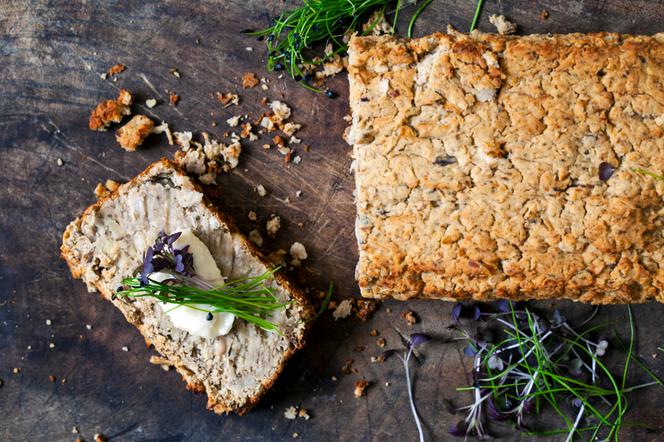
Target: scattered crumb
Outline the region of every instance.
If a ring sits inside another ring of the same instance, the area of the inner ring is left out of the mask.
[[[100,74],[99,75],[100,79],[105,80],[107,79],[107,75],[106,73],[102,73]]]
[[[237,127],[240,121],[240,116],[234,116],[226,120],[227,124],[231,127]]]
[[[252,211],[249,211],[248,215],[248,219],[252,221],[256,221],[257,220],[257,216],[256,212]]]
[[[165,371],[169,371],[172,365],[169,360],[163,357],[154,355],[150,357],[149,362],[154,365],[158,365]]]
[[[281,130],[288,136],[293,136],[295,132],[301,128],[301,125],[296,123],[290,122],[286,122]]]
[[[363,321],[365,321],[370,318],[373,313],[376,309],[378,305],[376,301],[370,300],[361,299],[356,301],[357,308],[356,315],[357,318]]]
[[[216,91],[215,96],[220,103],[226,107],[230,106],[231,105],[238,105],[239,103],[239,97],[237,94],[231,93],[225,93],[217,92]]]
[[[249,52],[252,52],[253,50],[253,48],[251,47],[245,47],[245,50]]]
[[[376,341],[377,345],[381,348],[384,348],[386,345],[386,339],[384,338],[380,338]]]
[[[380,355],[378,356],[372,356],[371,358],[371,362],[374,363],[382,363],[385,361],[385,357],[384,355]]]
[[[78,427],[74,426],[73,428],[72,426],[72,434],[78,434],[79,432],[79,431]]]
[[[253,88],[259,84],[259,80],[255,74],[251,72],[245,72],[242,77],[242,87],[245,89]]]
[[[302,193],[303,192],[299,190],[295,192],[295,196],[299,198],[301,197]]]
[[[385,386],[390,386],[390,382],[385,382]]]
[[[49,344],[49,348],[55,348],[55,344],[52,342],[50,343]]]
[[[359,398],[365,395],[365,391],[368,386],[369,386],[369,382],[363,379],[355,382],[355,386],[354,393],[355,398]]]
[[[51,383],[55,383],[56,381],[56,377],[53,375],[48,375],[48,379]]]
[[[122,72],[126,69],[125,65],[121,63],[117,63],[109,68],[107,72],[107,77],[111,77],[118,74]]]
[[[172,146],[174,143],[173,136],[167,123],[162,121],[162,122],[159,126],[155,126],[151,131],[151,133],[158,134],[165,133],[167,138],[168,143]]]
[[[52,323],[53,322],[49,319],[46,319],[45,324],[47,325],[51,325]]]
[[[549,16],[550,14],[548,10],[542,10],[539,15],[539,19],[542,21],[546,20]]]
[[[268,85],[263,83],[262,85],[261,83],[261,88],[262,90],[267,91],[269,89]]]
[[[304,245],[298,242],[295,242],[291,245],[290,250],[290,255],[294,258],[300,261],[307,259],[308,256]]]
[[[301,156],[297,155],[293,158],[293,163],[296,164],[300,164],[302,159]]]
[[[259,184],[255,189],[259,196],[264,197],[267,195],[267,192],[265,188],[262,184]]]
[[[287,408],[286,408],[284,412],[284,417],[287,419],[292,420],[296,419],[298,411],[296,407],[295,406],[291,406]]]
[[[94,442],[106,442],[106,438],[103,435],[99,434],[95,434],[94,437]]]
[[[414,325],[418,322],[418,320],[414,312],[410,310],[401,313],[401,317],[406,320],[406,321],[411,328]]]
[[[335,376],[331,376],[331,380],[334,382],[338,381],[337,380],[337,377]]]
[[[180,96],[176,93],[174,92],[170,92],[169,95],[169,101],[173,106],[177,106],[180,100]]]
[[[157,104],[157,100],[155,99],[148,99],[145,101],[145,105],[149,108],[154,108]]]
[[[350,359],[342,366],[341,370],[343,374],[348,375],[352,373],[353,369],[352,370],[352,365],[354,361],[353,359]]]
[[[288,105],[278,100],[276,100],[269,103],[270,108],[273,112],[278,122],[281,122],[289,118],[291,114],[291,110]]]
[[[266,225],[266,229],[269,236],[274,237],[279,230],[280,230],[281,224],[281,218],[278,216],[272,215],[270,219],[267,221]]]
[[[517,31],[517,26],[515,23],[511,22],[503,15],[494,15],[489,16],[489,22],[495,26],[497,31],[501,35],[506,35],[513,34]]]
[[[92,325],[88,324],[85,325],[87,326],[85,326],[87,330],[91,330],[92,329]]]
[[[263,243],[263,239],[259,231],[254,229],[255,230],[250,231],[249,233],[249,237],[250,241],[251,241],[259,247],[261,247]]]
[[[137,147],[141,145],[144,140],[151,132],[154,127],[154,122],[146,116],[142,115],[136,115],[127,123],[116,132],[116,139],[119,145],[126,151],[135,151]]]
[[[307,409],[303,408],[300,408],[298,412],[298,416],[305,419],[305,420],[309,420],[311,416],[310,415]]]
[[[379,335],[379,334],[378,330],[374,329],[372,329],[369,333],[370,336],[374,337]]]
[[[132,96],[130,92],[121,88],[116,99],[106,100],[98,104],[92,112],[89,119],[89,129],[97,131],[105,131],[113,123],[120,123],[125,115],[131,115],[130,105],[132,104]]]
[[[58,166],[63,166],[64,162],[63,162],[62,158],[57,158],[56,162]]]
[[[299,437],[299,433],[298,432],[294,432],[292,436],[293,438],[297,438]]]
[[[129,350],[130,349],[126,346],[123,346],[121,349],[123,350],[121,351],[128,352]]]
[[[181,76],[179,72],[174,68],[172,68],[168,71],[177,78],[181,78]]]
[[[12,371],[13,371],[14,374],[19,374],[21,371],[22,370],[18,367],[14,367]]]
[[[336,320],[345,318],[349,316],[352,310],[353,303],[353,299],[347,298],[340,302],[334,311],[333,314],[334,319]]]
[[[185,132],[174,132],[173,135],[175,143],[183,150],[187,151],[190,147],[190,144],[192,140],[193,136],[192,132],[187,131]]]

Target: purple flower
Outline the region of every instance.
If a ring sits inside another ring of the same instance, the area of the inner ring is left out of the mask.
[[[464,354],[467,356],[471,357],[476,355],[478,351],[474,344],[468,344],[464,349]]]
[[[475,305],[474,307],[473,314],[473,320],[477,321],[480,320],[482,314],[481,310],[479,306]]]
[[[141,273],[140,279],[143,284],[148,284],[148,275],[154,272],[153,258],[154,252],[153,247],[148,247],[148,248],[144,256],[143,263],[143,269]]]
[[[506,300],[500,300],[495,303],[497,308],[500,312],[509,312],[510,310],[510,301]]]
[[[598,175],[600,180],[606,182],[612,176],[616,169],[610,164],[606,162],[602,162],[599,166],[599,171]]]
[[[461,314],[462,310],[463,307],[461,303],[458,303],[453,307],[451,316],[453,321],[458,322]]]
[[[431,340],[431,336],[421,333],[413,333],[410,337],[409,348],[414,348],[418,346]]]
[[[492,397],[489,397],[486,402],[487,414],[490,419],[494,421],[503,421],[508,419],[508,416],[499,411],[495,405]]]

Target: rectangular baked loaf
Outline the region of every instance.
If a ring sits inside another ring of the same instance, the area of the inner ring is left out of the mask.
[[[167,159],[153,164],[137,177],[87,209],[82,216],[68,226],[63,237],[62,254],[75,277],[83,280],[91,291],[99,291],[103,297],[112,302],[168,362],[176,368],[192,391],[207,393],[208,407],[218,413],[234,411],[242,414],[252,407],[274,382],[293,353],[304,345],[306,322],[312,315],[312,309],[304,295],[279,274],[268,285],[282,302],[293,300],[286,308],[277,310],[269,319],[280,327],[282,334],[266,331],[237,318],[230,333],[215,339],[208,339],[192,335],[173,326],[170,319],[151,297],[110,299],[124,278],[134,276],[148,246],[152,245],[158,233],[190,228],[209,249],[222,274],[232,280],[264,274],[269,267],[251,244],[239,233],[230,220],[212,207],[197,187]]]
[[[592,303],[630,303],[664,299],[663,182],[635,171],[641,168],[660,175],[664,172],[664,33],[650,37],[612,34],[535,35],[516,37],[481,34],[465,35],[453,32],[409,40],[385,36],[355,37],[349,43],[349,72],[352,124],[345,136],[354,147],[359,258],[356,275],[364,297],[465,299],[488,300],[498,298],[523,299],[565,298]]]

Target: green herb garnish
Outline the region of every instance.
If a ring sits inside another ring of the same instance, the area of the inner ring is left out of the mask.
[[[186,285],[192,281],[185,276],[173,274],[173,278],[163,282],[159,282],[149,278],[147,285],[138,277],[123,279],[124,288],[115,295],[119,297],[132,298],[151,297],[163,303],[175,304],[173,308],[185,307],[210,313],[229,313],[252,324],[265,330],[278,331],[278,326],[265,318],[269,313],[286,307],[290,302],[282,302],[277,299],[272,290],[264,284],[268,280],[273,276],[277,269],[267,271],[259,276],[236,280],[211,288],[203,288],[192,285]],[[210,308],[202,308],[197,305],[206,305]]]
[[[646,175],[661,181],[664,181],[664,176],[659,175],[644,169],[639,168],[635,168],[631,171],[644,175]]]
[[[477,3],[473,19],[470,28],[470,32],[474,31],[476,29],[479,19],[483,3],[483,0],[478,0]]]
[[[588,326],[596,311],[580,325],[572,325],[557,310],[552,318],[545,319],[526,308],[517,308],[511,303],[503,303],[499,313],[483,312],[476,306],[472,314],[474,320],[483,320],[486,325],[483,330],[473,334],[458,321],[462,308],[460,304],[453,310],[453,318],[458,322],[452,326],[468,344],[464,352],[473,358],[474,385],[457,389],[472,392],[474,399],[473,403],[463,408],[469,415],[449,430],[455,436],[489,437],[489,421],[513,420],[518,428],[530,435],[545,435],[566,434],[568,442],[577,434],[592,441],[601,436],[603,440],[618,439],[628,407],[627,394],[649,386],[664,384],[635,354],[635,330],[632,312],[628,305],[629,329],[629,341],[626,346],[616,334],[614,339],[627,355],[619,376],[612,374],[603,359],[609,347],[608,337],[591,338],[605,327],[601,325]],[[559,416],[564,425],[562,429],[543,431],[537,431],[529,426],[527,415],[540,413],[547,405]],[[626,384],[631,361],[642,368],[653,381],[631,386]],[[501,326],[500,337],[494,337],[489,332],[491,324]]]
[[[375,26],[388,14],[392,14],[391,23],[394,31],[401,10],[418,1],[388,0],[304,0],[302,6],[294,10],[286,12],[274,18],[271,26],[258,31],[246,30],[244,33],[265,39],[268,52],[267,67],[268,71],[284,71],[303,86],[318,93],[325,92],[331,99],[337,95],[333,92],[322,89],[311,82],[315,79],[315,71],[325,63],[346,52],[347,48],[347,38],[355,32],[364,35],[371,33]],[[407,31],[411,38],[415,21],[432,0],[424,0],[410,20]],[[314,54],[313,47],[330,44],[332,50],[322,54]],[[362,30],[363,26],[375,12],[379,14]]]

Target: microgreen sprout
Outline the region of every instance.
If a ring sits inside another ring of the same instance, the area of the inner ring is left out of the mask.
[[[331,98],[336,97],[336,93],[311,82],[315,77],[314,72],[326,63],[346,53],[348,37],[356,32],[362,35],[371,33],[381,19],[386,19],[387,14],[392,16],[391,25],[395,30],[400,11],[408,6],[415,4],[418,0],[303,0],[303,5],[296,9],[282,13],[273,19],[271,26],[258,31],[245,30],[244,33],[264,39],[268,50],[267,67],[268,71],[283,71],[301,85],[315,92],[324,93]],[[407,30],[408,36],[412,36],[414,23],[419,16],[432,0],[423,0],[410,19]],[[315,49],[330,44],[331,50],[316,53]],[[377,16],[371,15],[378,12]]]
[[[212,319],[212,314],[219,312],[228,313],[266,330],[279,331],[278,325],[265,317],[276,310],[285,308],[291,301],[280,301],[267,284],[278,269],[268,270],[261,275],[228,281],[220,285],[214,285],[202,279],[195,274],[195,265],[193,257],[186,246],[181,249],[174,248],[174,242],[180,237],[180,231],[170,235],[160,232],[153,246],[147,249],[138,276],[124,279],[121,286],[111,299],[151,297],[163,303],[173,304],[175,308],[184,307],[206,312],[208,320]],[[160,281],[152,275],[156,272],[166,273],[168,277]]]
[[[431,340],[431,336],[420,333],[414,333],[408,336],[404,335],[401,331],[397,330],[403,346],[402,353],[396,349],[386,350],[383,354],[383,359],[387,359],[390,355],[396,355],[401,361],[403,365],[405,373],[411,411],[417,427],[420,442],[424,442],[424,431],[415,404],[413,393],[412,383],[409,366],[410,359],[413,355],[417,359],[419,356],[416,350],[417,347]]]
[[[453,323],[450,327],[467,346],[463,353],[473,358],[473,385],[457,389],[472,392],[474,402],[460,409],[466,412],[466,418],[450,428],[450,434],[466,438],[473,436],[483,439],[491,438],[488,428],[489,421],[513,420],[517,429],[525,430],[529,435],[548,434],[566,434],[566,441],[571,441],[575,435],[590,434],[590,441],[600,437],[617,440],[627,409],[627,394],[641,388],[664,384],[635,354],[635,333],[632,312],[628,306],[630,342],[625,346],[616,334],[614,340],[628,354],[620,376],[613,375],[603,358],[611,348],[610,339],[601,333],[606,326],[589,324],[597,312],[596,308],[581,324],[573,325],[558,310],[548,319],[523,306],[503,303],[498,305],[497,311],[488,312],[476,305],[471,308],[457,305],[452,310]],[[546,403],[559,416],[566,428],[560,430],[537,432],[530,425],[528,415],[533,414],[539,415]],[[644,369],[653,381],[631,386],[626,385],[630,360]],[[460,321],[463,316],[482,321],[482,327],[472,331]],[[500,327],[500,333],[493,336],[492,327]]]
[[[664,181],[664,176],[659,175],[644,169],[640,168],[635,168],[631,170],[642,175],[644,175],[649,176],[657,180]]]

